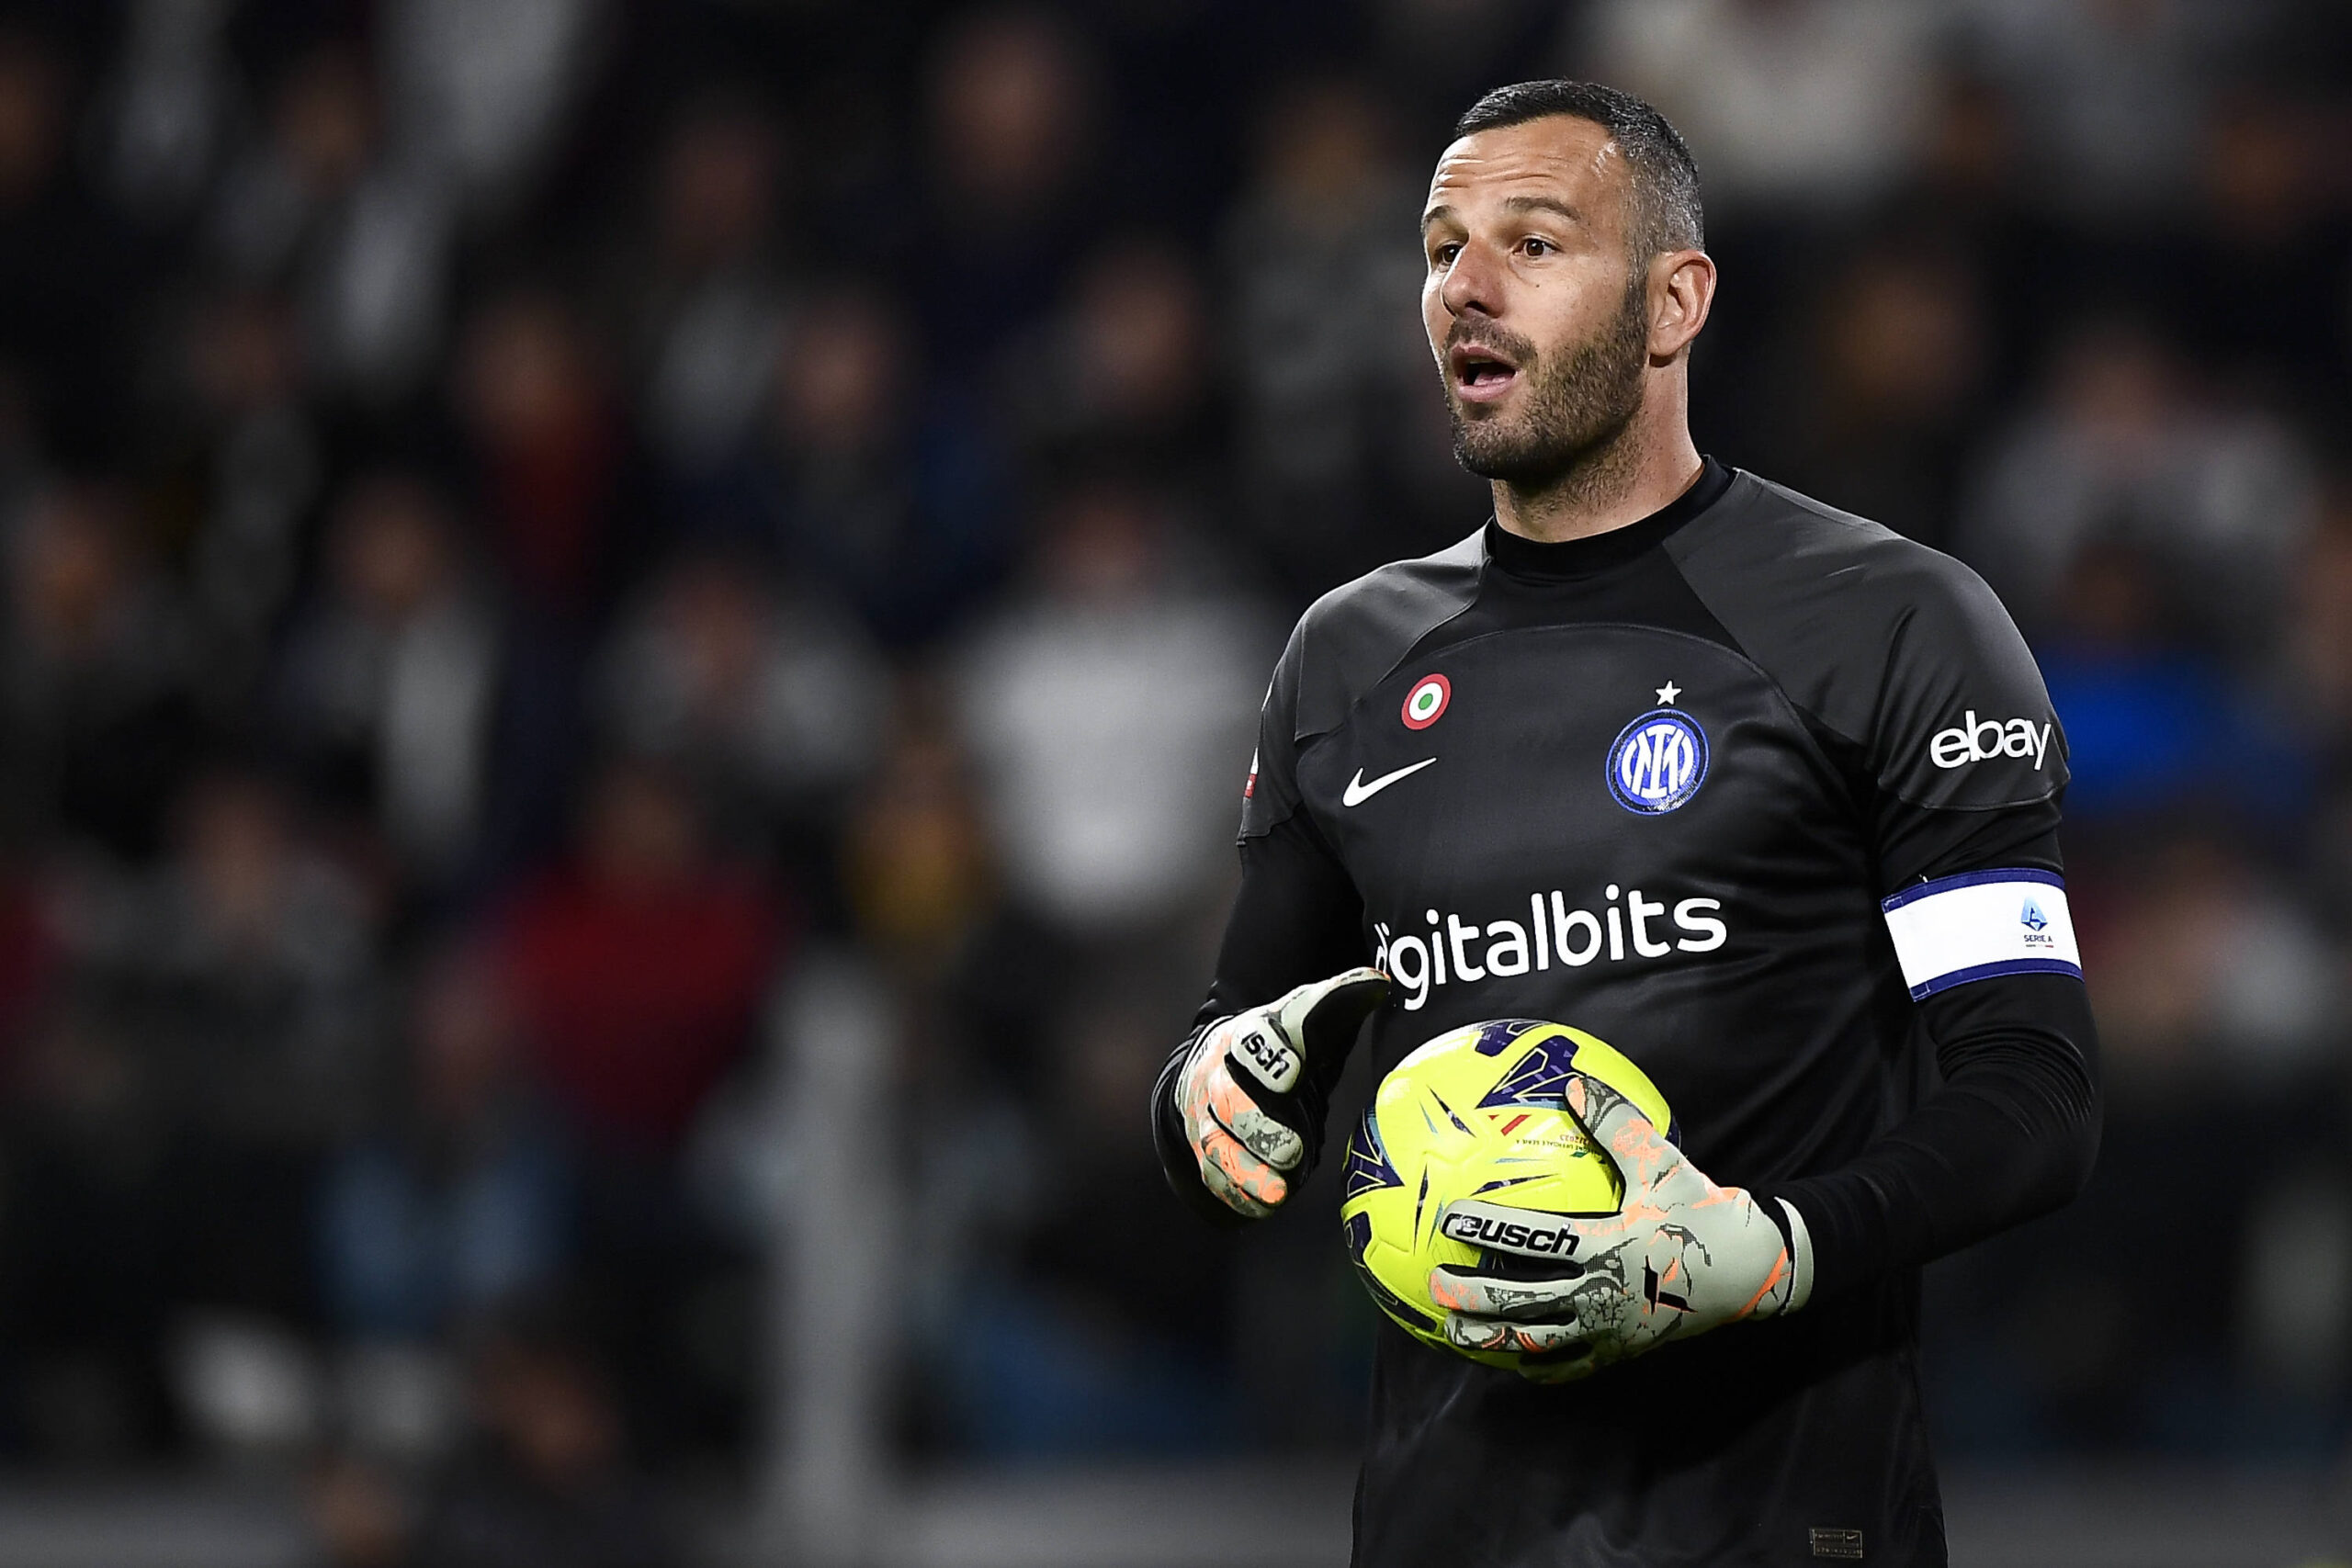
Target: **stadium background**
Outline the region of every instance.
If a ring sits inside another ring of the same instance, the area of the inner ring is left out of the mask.
[[[2344,998],[2352,915],[2352,14],[2321,0],[1124,1],[1021,10],[844,0],[53,0],[0,21],[0,1560],[30,1562],[439,1562],[1333,1561],[1371,1324],[1319,1203],[1238,1239],[1194,1228],[1159,1190],[1140,1107],[1208,969],[1255,705],[1287,621],[1323,588],[1475,526],[1483,490],[1453,468],[1416,316],[1415,205],[1448,122],[1483,87],[1539,73],[1590,74],[1653,96],[1696,148],[1724,291],[1693,371],[1702,448],[1961,554],[2001,589],[2041,655],[2075,750],[2068,858],[2111,1086],[2104,1158],[2077,1208],[1932,1272],[1925,1379],[1953,1481],[1960,1562],[2070,1561],[2138,1527],[2191,1562],[2287,1562],[2344,1540],[2352,1272]]]

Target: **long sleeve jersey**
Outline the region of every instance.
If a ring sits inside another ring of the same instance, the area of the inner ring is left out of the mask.
[[[1441,555],[1385,567],[1321,599],[1299,623],[1270,686],[1242,811],[1243,880],[1202,1020],[1207,1022],[1360,962],[1389,974],[1392,994],[1363,1032],[1381,1071],[1436,1034],[1490,1018],[1549,1018],[1592,1032],[1633,1058],[1668,1099],[1685,1154],[1713,1179],[1795,1205],[1816,1249],[1814,1295],[1803,1312],[1672,1345],[1567,1387],[1540,1387],[1381,1328],[1356,1519],[1355,1562],[1372,1568],[1443,1562],[1492,1565],[1944,1562],[1941,1513],[1915,1376],[1918,1265],[2065,1202],[2087,1177],[2099,1127],[2096,1050],[2056,846],[2066,746],[2032,659],[1997,600],[1966,567],[1883,529],[1713,461],[1678,502],[1634,525],[1565,544],[1532,543],[1491,525]],[[1206,1216],[1230,1219],[1202,1187],[1172,1105],[1178,1051],[1154,1096],[1154,1131],[1172,1185]],[[1314,1060],[1306,1096],[1318,1110],[1342,1059]]]

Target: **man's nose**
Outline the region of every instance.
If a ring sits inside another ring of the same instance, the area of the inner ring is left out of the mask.
[[[1502,315],[1504,270],[1500,257],[1488,247],[1468,243],[1456,256],[1446,276],[1440,296],[1449,313],[1458,318],[1473,309],[1489,316]]]

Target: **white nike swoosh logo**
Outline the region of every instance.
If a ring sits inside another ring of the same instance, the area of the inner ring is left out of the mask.
[[[1363,779],[1361,768],[1357,770],[1354,777],[1342,792],[1342,806],[1352,808],[1400,779],[1433,764],[1439,759],[1432,757],[1392,772],[1367,783]]]

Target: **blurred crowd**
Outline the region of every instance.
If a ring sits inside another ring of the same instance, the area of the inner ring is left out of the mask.
[[[0,9],[0,1461],[56,1468],[231,1460],[311,1465],[323,1521],[349,1562],[653,1562],[669,1549],[644,1478],[730,1474],[763,1429],[762,1103],[777,1000],[816,955],[861,965],[891,998],[893,1162],[908,1201],[894,1426],[910,1452],[995,1458],[1188,1452],[1242,1421],[1274,1446],[1346,1441],[1371,1321],[1315,1213],[1234,1239],[1193,1227],[1161,1191],[1139,1110],[1213,954],[1257,701],[1289,619],[1326,587],[1476,527],[1486,495],[1453,466],[1416,312],[1418,198],[1451,118],[1487,85],[1544,72],[1595,76],[1653,97],[1697,152],[1724,291],[1694,366],[1702,447],[1964,557],[2003,592],[2041,655],[2074,748],[2068,857],[2112,1086],[2106,1157],[2084,1204],[1931,1277],[1929,1396],[1956,1451],[2332,1452],[2352,1411],[2352,1032],[2341,1024],[2352,931],[2352,17],[2323,0],[1162,0],[1004,8],[863,0],[53,0]]]

